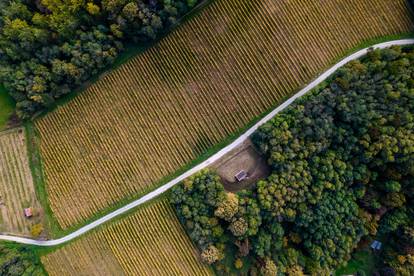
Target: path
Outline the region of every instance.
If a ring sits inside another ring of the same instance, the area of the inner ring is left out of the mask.
[[[19,237],[6,235],[0,235],[0,240],[11,241],[23,244],[42,246],[54,246],[62,244],[72,240],[101,225],[120,215],[125,213],[138,206],[160,195],[168,190],[175,185],[197,172],[207,167],[241,144],[262,125],[271,119],[277,114],[293,103],[297,99],[310,91],[325,80],[338,69],[347,63],[366,55],[370,48],[387,48],[394,45],[405,45],[414,44],[414,39],[405,39],[401,40],[396,40],[378,44],[372,46],[358,51],[342,60],[326,71],[300,91],[286,101],[271,112],[240,136],[233,142],[203,162],[162,186],[142,197],[116,210],[65,236],[61,238],[53,240],[42,241]]]

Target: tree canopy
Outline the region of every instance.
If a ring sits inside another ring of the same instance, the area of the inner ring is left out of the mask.
[[[17,114],[24,119],[28,118],[37,112],[52,106],[57,99],[71,92],[83,83],[113,63],[116,58],[124,49],[124,45],[130,43],[141,45],[155,39],[165,32],[181,17],[197,4],[198,0],[137,0],[133,1],[119,0],[104,0],[92,1],[70,0],[5,0],[0,2],[0,83],[4,84],[10,94],[16,101]]]
[[[238,260],[243,262],[243,269],[255,270],[263,274],[310,275],[326,275],[349,260],[353,251],[362,239],[382,239],[384,246],[382,262],[377,266],[383,270],[403,275],[412,275],[414,267],[413,233],[414,203],[414,52],[412,48],[391,47],[383,50],[373,50],[364,58],[351,62],[339,70],[320,88],[300,99],[253,134],[252,141],[268,160],[273,173],[266,179],[260,180],[252,190],[231,194],[224,191],[218,177],[212,172],[206,172],[191,179],[193,193],[185,190],[186,182],[173,189],[172,203],[176,206],[179,216],[186,226],[194,220],[183,215],[182,207],[192,203],[191,213],[196,213],[198,208],[206,205],[206,192],[197,191],[199,185],[204,189],[211,185],[224,196],[216,197],[205,219],[208,223],[199,230],[207,235],[203,236],[202,250],[213,245],[220,253],[213,263],[218,271],[225,274],[232,269],[238,269],[233,264]],[[200,245],[200,235],[191,235],[194,241]],[[207,231],[213,227],[221,231]],[[213,184],[205,179],[215,179]]]
[[[0,247],[0,275],[15,276],[27,275],[38,276],[42,276],[46,274],[40,261],[36,255],[29,249],[25,247],[11,247],[1,244]]]

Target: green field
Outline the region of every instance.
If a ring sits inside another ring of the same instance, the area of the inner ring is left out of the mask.
[[[16,128],[0,132],[0,220],[0,233],[7,233],[30,236],[32,226],[39,223],[43,225],[43,210],[36,195],[33,178],[29,166],[26,144],[26,136],[23,128]],[[27,219],[23,213],[24,208],[32,207],[35,214],[31,219]]]

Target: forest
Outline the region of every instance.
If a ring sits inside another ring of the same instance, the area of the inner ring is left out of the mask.
[[[351,62],[336,72],[331,79],[310,94],[300,99],[253,134],[251,138],[255,145],[267,159],[272,172],[268,178],[258,181],[252,190],[244,190],[234,194],[225,191],[219,177],[212,171],[202,171],[173,188],[171,200],[182,223],[191,238],[198,247],[203,261],[214,266],[215,270],[223,276],[231,272],[254,275],[327,275],[350,260],[352,253],[370,245],[374,239],[383,242],[381,250],[371,254],[379,254],[373,275],[414,275],[414,48],[393,47],[385,50],[371,50],[367,56],[359,60]],[[364,275],[364,271],[359,271],[358,275]]]
[[[92,77],[97,75],[113,63],[127,45],[141,46],[155,40],[167,31],[185,14],[197,4],[199,0],[138,0],[134,1],[120,0],[85,1],[81,0],[2,0],[0,4],[0,81],[17,103],[16,108],[18,116],[22,119],[27,119],[35,114],[53,106],[56,100],[72,92]]]

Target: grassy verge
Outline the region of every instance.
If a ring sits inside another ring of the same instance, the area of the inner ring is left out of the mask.
[[[5,129],[9,120],[15,109],[15,103],[13,99],[9,96],[5,88],[1,85],[0,86],[0,131]]]
[[[66,235],[123,206],[137,199],[170,181],[188,170],[204,161],[235,140],[242,134],[291,96],[304,87],[300,87],[295,91],[288,95],[281,101],[275,104],[261,115],[254,118],[245,126],[232,134],[221,142],[215,145],[195,159],[185,165],[172,174],[165,177],[131,197],[127,197],[108,208],[97,213],[93,216],[79,224],[75,225],[64,230],[61,229],[52,212],[48,204],[45,180],[43,179],[41,159],[37,148],[30,149],[35,160],[31,163],[32,171],[38,174],[36,177],[36,188],[39,194],[40,199],[46,211],[48,219],[50,232],[53,238],[60,237]],[[414,34],[412,33],[399,35],[387,36],[369,40],[362,43],[358,46],[351,49],[344,54],[333,61],[326,67],[328,68],[335,64],[340,60],[352,53],[375,44],[392,40],[407,38],[414,38]],[[28,123],[26,128],[32,139],[39,139],[32,124]],[[323,86],[325,82],[314,89],[314,91]]]
[[[337,59],[332,62],[332,65],[337,63],[339,61],[347,56],[348,56],[357,51],[365,48],[370,47],[375,44],[377,44],[394,40],[409,39],[413,39],[414,37],[414,32],[409,32],[411,33],[406,33],[395,35],[390,35],[369,39],[364,41],[360,44],[344,52],[344,53],[341,57]]]
[[[59,225],[50,207],[47,194],[46,186],[44,178],[41,157],[39,152],[38,143],[38,137],[36,134],[36,130],[34,126],[31,122],[25,123],[28,156],[30,169],[32,174],[35,188],[36,194],[43,208],[45,215],[45,229],[48,233],[48,236],[54,237],[62,235],[62,230]]]

